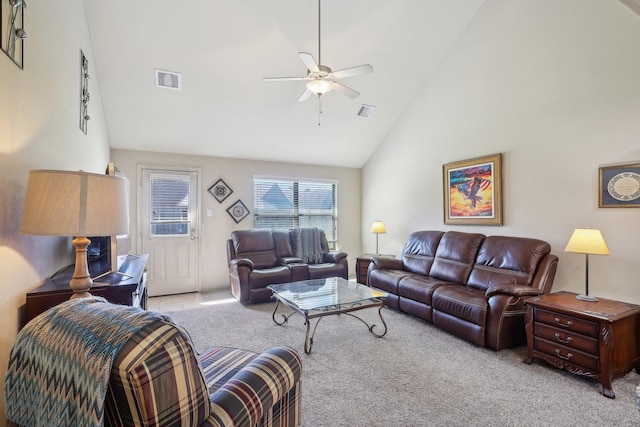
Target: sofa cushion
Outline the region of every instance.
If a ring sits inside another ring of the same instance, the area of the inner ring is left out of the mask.
[[[480,246],[485,237],[481,234],[468,233],[449,231],[444,234],[439,243],[434,261],[430,271],[429,275],[435,278],[456,283],[466,284]]]
[[[235,251],[237,257],[250,259],[254,263],[254,267],[259,269],[273,267],[277,264],[277,255],[271,230],[256,229],[250,230],[240,230],[232,232],[232,238]]]
[[[260,269],[262,270],[254,269],[250,274],[250,283],[249,285],[250,289],[263,288],[270,284],[284,283],[291,280],[291,270],[286,266],[279,266],[279,267]]]
[[[446,284],[451,284],[447,282],[427,276],[416,275],[413,275],[402,278],[398,284],[398,294],[402,297],[411,299],[427,305],[432,305],[432,293],[438,288]]]
[[[411,234],[402,251],[402,261],[405,270],[417,274],[428,275],[434,259],[438,245],[444,233],[439,231],[419,231]]]
[[[535,239],[498,236],[490,236],[485,238],[479,250],[476,261],[466,285],[476,289],[486,290],[491,286],[503,284],[530,285],[540,260],[546,255],[550,253],[550,245],[546,242]]]
[[[347,274],[343,265],[340,264],[325,263],[321,264],[308,264],[308,271],[309,279],[315,279],[335,277],[343,277],[344,279],[348,279]]]
[[[272,233],[274,243],[277,257],[280,259],[287,258],[291,258],[295,257],[290,234],[288,231],[278,230],[273,230]]]
[[[484,327],[486,322],[488,307],[488,301],[482,291],[470,288],[468,286],[451,284],[451,285],[439,287],[435,290],[432,297],[432,305],[433,309],[450,315],[456,318]]]

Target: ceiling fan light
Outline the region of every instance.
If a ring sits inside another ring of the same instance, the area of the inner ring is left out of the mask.
[[[306,85],[307,89],[317,95],[321,95],[331,91],[331,82],[327,80],[321,79],[315,79],[310,81]]]

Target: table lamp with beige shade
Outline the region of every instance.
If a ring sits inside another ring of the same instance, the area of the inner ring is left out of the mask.
[[[87,259],[87,251],[90,241],[86,236],[109,236],[128,233],[129,215],[126,178],[89,173],[81,171],[47,170],[32,170],[29,174],[21,228],[21,234],[49,236],[72,236],[76,254],[75,269],[70,285],[75,294],[70,298],[87,297],[93,281],[89,274]]]
[[[378,240],[379,234],[385,234],[386,230],[384,225],[382,221],[377,220],[372,223],[370,232],[376,235],[376,255],[380,255],[379,250],[378,244]]]
[[[585,279],[585,294],[576,295],[576,299],[593,302],[598,300],[597,298],[589,295],[589,254],[598,255],[609,255],[609,250],[599,229],[588,228],[580,228],[575,229],[565,248],[565,252],[585,253],[585,261],[586,272]]]

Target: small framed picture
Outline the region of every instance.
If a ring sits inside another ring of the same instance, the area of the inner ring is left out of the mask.
[[[212,186],[208,188],[208,192],[220,203],[221,203],[230,196],[233,191],[222,179],[217,180]]]
[[[503,225],[502,210],[502,154],[497,154],[454,162],[443,165],[443,173],[444,223],[459,225]]]
[[[239,198],[238,200],[227,209],[227,213],[233,218],[237,224],[250,214],[249,210]]]
[[[599,168],[599,202],[598,206],[601,208],[640,208],[640,163],[609,166]]]

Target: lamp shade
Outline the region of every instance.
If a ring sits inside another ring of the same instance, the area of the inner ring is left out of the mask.
[[[127,184],[124,178],[80,171],[42,170],[31,170],[29,176],[20,233],[31,235],[62,236],[96,236],[126,234],[129,228],[129,215],[127,191]]]
[[[564,251],[579,253],[601,255],[609,255],[609,250],[599,229],[579,228],[575,229],[566,246]]]
[[[321,95],[331,91],[332,87],[331,81],[322,79],[315,79],[309,81],[306,85],[307,89],[317,95]]]
[[[370,232],[373,234],[382,234],[386,233],[386,230],[384,225],[383,222],[379,221],[374,221],[371,226],[371,228]]]

